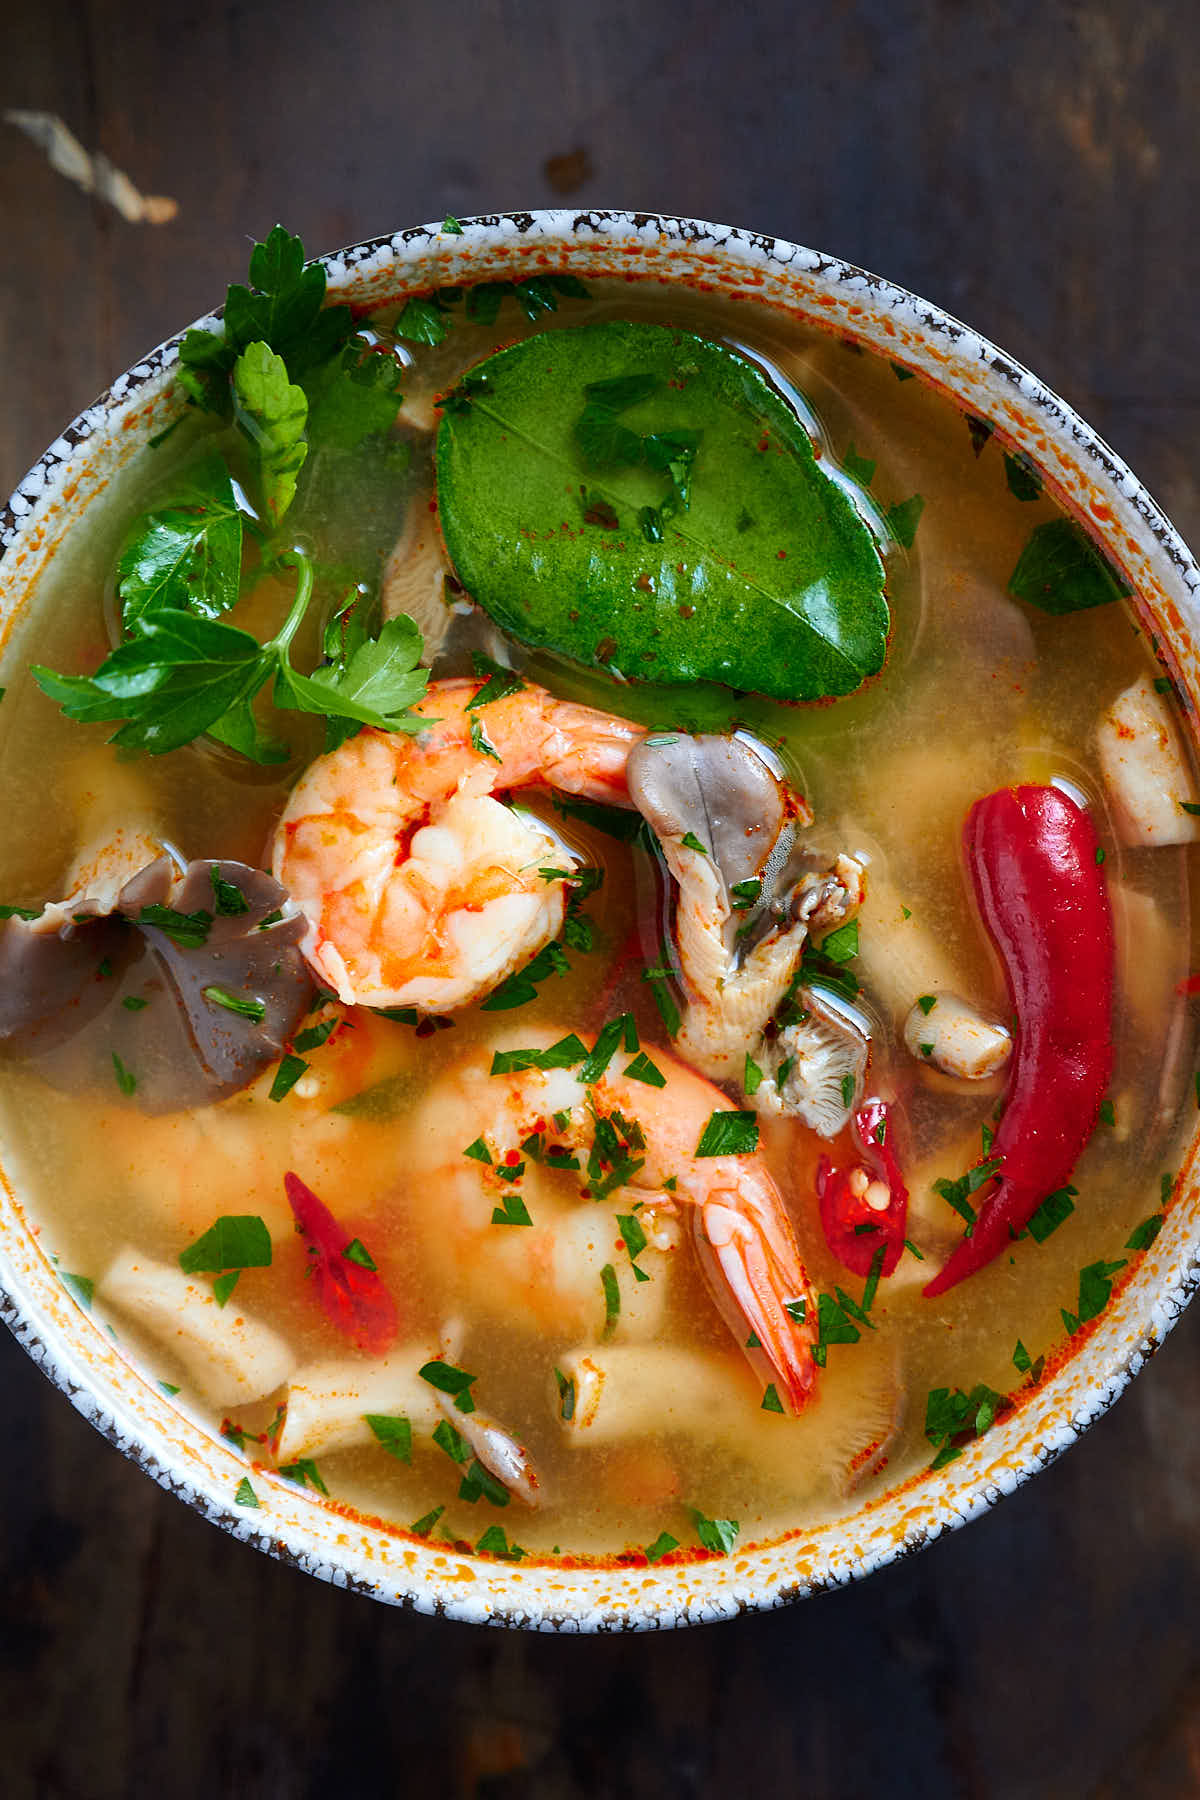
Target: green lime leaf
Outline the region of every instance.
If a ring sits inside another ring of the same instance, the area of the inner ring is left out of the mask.
[[[286,513],[295,495],[297,475],[307,455],[306,429],[309,403],[303,388],[289,381],[287,364],[263,342],[254,342],[245,349],[234,364],[233,381],[237,422],[256,450],[259,463],[263,497],[271,515],[277,522]]]
[[[662,325],[607,321],[529,339],[485,359],[447,399],[436,451],[440,521],[458,575],[471,595],[513,636],[634,679],[687,683],[711,680],[793,701],[849,692],[883,665],[889,619],[879,551],[846,494],[820,471],[804,427],[752,364],[732,350]]]
[[[117,587],[126,628],[139,616],[160,607],[181,608],[212,619],[236,604],[240,580],[243,526],[227,466],[221,456],[212,453],[183,475],[167,500],[139,518],[121,551],[117,567]]]
[[[1082,528],[1072,520],[1060,517],[1035,527],[1008,583],[1010,593],[1049,614],[1062,615],[1109,603],[1128,594],[1129,589]]]

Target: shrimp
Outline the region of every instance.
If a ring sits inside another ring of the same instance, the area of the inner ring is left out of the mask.
[[[687,1212],[702,1267],[719,1309],[760,1374],[775,1383],[783,1404],[798,1412],[812,1388],[815,1307],[784,1202],[760,1152],[699,1157],[696,1151],[712,1113],[727,1110],[725,1094],[657,1046],[652,1056],[665,1084],[658,1090],[611,1068],[585,1086],[580,1065],[491,1074],[494,1045],[476,1050],[430,1091],[403,1153],[413,1196],[412,1227],[423,1238],[429,1270],[458,1300],[467,1292],[485,1311],[513,1325],[557,1333],[602,1332],[635,1338],[647,1336],[664,1304],[663,1260],[677,1244],[677,1220]],[[556,1041],[551,1032],[524,1033],[521,1048],[546,1048]],[[621,1277],[621,1311],[616,1319],[605,1289]],[[515,1193],[532,1226],[512,1230]],[[635,1250],[626,1234],[632,1216],[648,1244]]]
[[[312,764],[293,790],[273,839],[273,870],[311,922],[302,948],[315,974],[347,1004],[447,1011],[482,997],[537,953],[562,927],[565,881],[538,873],[548,864],[562,867],[565,852],[549,830],[495,797],[530,785],[557,789],[595,801],[629,805],[624,771],[629,752],[644,729],[619,717],[558,699],[535,685],[480,705],[480,680],[435,681],[414,711],[429,723],[416,737],[368,729]]]

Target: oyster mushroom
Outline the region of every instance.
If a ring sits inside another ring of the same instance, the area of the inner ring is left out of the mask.
[[[798,1000],[805,1016],[799,1022],[786,1026],[760,1054],[766,1065],[765,1076],[753,1098],[759,1112],[792,1114],[824,1138],[833,1138],[845,1128],[862,1095],[870,1047],[870,1022],[858,1008],[815,986],[801,988]]]
[[[651,734],[631,751],[626,774],[631,797],[656,834],[677,887],[676,940],[688,1004],[676,1042],[683,1059],[715,1079],[742,1082],[748,1055],[758,1056],[764,1028],[784,998],[812,926],[838,923],[850,916],[862,898],[862,869],[852,858],[839,858],[836,868],[791,879],[797,828],[812,822],[807,804],[777,776],[764,751],[747,738]]]
[[[306,1365],[293,1373],[287,1385],[285,1417],[276,1448],[277,1461],[286,1465],[304,1457],[318,1458],[375,1441],[368,1415],[404,1416],[414,1429],[433,1430],[441,1418],[433,1391],[417,1372],[435,1354],[430,1345],[409,1343],[378,1359],[345,1358]]]
[[[113,1074],[146,1112],[169,1111],[206,1103],[236,1092],[277,1059],[309,1007],[313,984],[298,947],[307,924],[278,883],[261,871],[232,860],[196,860],[180,872],[163,856],[126,881],[114,898],[77,894],[46,906],[36,918],[12,917],[0,923],[0,1040],[30,1060],[54,1083],[74,1088]]]

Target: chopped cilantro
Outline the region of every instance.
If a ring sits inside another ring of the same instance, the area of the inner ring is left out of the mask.
[[[481,1497],[498,1507],[507,1507],[510,1497],[507,1488],[476,1458],[463,1475],[458,1492],[458,1498],[472,1504],[476,1504]]]
[[[213,1293],[217,1306],[223,1309],[237,1284],[240,1277],[241,1269],[234,1269],[218,1276],[213,1282]]]
[[[456,236],[463,235],[463,227],[459,221],[451,215],[447,215],[443,221],[440,229],[443,234]]]
[[[637,1281],[648,1281],[651,1277],[638,1266],[636,1259],[647,1246],[648,1241],[643,1228],[635,1214],[617,1215],[617,1223]]]
[[[724,1554],[730,1553],[733,1549],[740,1531],[740,1522],[732,1520],[707,1518],[699,1509],[689,1506],[699,1541],[705,1549]]]
[[[470,1443],[450,1420],[442,1419],[432,1434],[433,1442],[457,1463],[463,1466],[470,1461],[473,1453]]]
[[[328,1496],[328,1490],[319,1472],[316,1462],[309,1458],[301,1458],[289,1464],[279,1466],[278,1472],[287,1479],[303,1487],[310,1486],[323,1495]]]
[[[1070,1185],[1049,1194],[1030,1218],[1026,1230],[1040,1245],[1074,1212],[1074,1201],[1079,1191]]]
[[[308,1028],[295,1036],[293,1048],[301,1054],[323,1047],[340,1024],[350,1025],[351,1021],[343,1019],[342,1015],[336,1014]]]
[[[528,1069],[550,1070],[556,1068],[572,1068],[587,1056],[586,1046],[573,1032],[544,1050],[518,1049],[494,1053],[490,1073],[494,1075],[522,1072]]]
[[[1098,1261],[1080,1270],[1077,1309],[1074,1315],[1063,1314],[1065,1323],[1069,1320],[1068,1329],[1073,1333],[1083,1324],[1101,1315],[1111,1299],[1113,1276],[1127,1264],[1123,1257],[1112,1262]]]
[[[904,1247],[919,1261],[924,1261],[924,1255],[910,1239],[904,1239]]]
[[[110,1054],[118,1087],[123,1095],[130,1096],[137,1090],[137,1079],[133,1072],[127,1068],[118,1054],[114,1051]]]
[[[272,1259],[271,1237],[264,1222],[258,1215],[221,1215],[214,1224],[180,1254],[179,1264],[184,1273],[217,1272],[270,1266]]]
[[[215,984],[209,984],[202,989],[203,996],[210,1003],[248,1019],[255,1023],[261,1023],[265,1017],[266,1006],[262,1000],[238,995],[223,987]]]
[[[1101,1102],[1098,1115],[1101,1123],[1111,1127],[1115,1126],[1116,1120],[1114,1104],[1109,1097]]]
[[[836,964],[843,964],[858,955],[860,947],[860,929],[858,919],[853,919],[826,936],[821,942],[818,948],[820,956]]]
[[[864,1313],[868,1313],[873,1305],[876,1295],[887,1248],[886,1243],[881,1243],[874,1252],[865,1284],[862,1305]]]
[[[1098,845],[1094,854],[1094,861],[1097,866],[1102,865],[1106,859],[1106,853],[1103,847]]]
[[[168,1397],[175,1397],[180,1391],[180,1386],[161,1380],[157,1384],[163,1393]]]
[[[936,996],[927,994],[918,997],[917,1004],[920,1008],[923,1014],[928,1015],[936,1004],[938,1000]]]
[[[732,910],[742,911],[749,910],[755,906],[761,897],[762,887],[762,877],[754,877],[734,884],[730,890]]]
[[[428,1362],[419,1369],[418,1374],[432,1386],[452,1397],[457,1408],[464,1413],[475,1411],[475,1404],[469,1390],[478,1377],[440,1359]]]
[[[564,1374],[559,1368],[555,1367],[553,1371],[559,1396],[559,1417],[567,1423],[574,1418],[576,1402],[576,1387],[574,1379]]]
[[[343,1257],[359,1266],[371,1271],[375,1271],[377,1266],[370,1254],[360,1240],[356,1236],[344,1247],[341,1253]]]
[[[84,1310],[90,1310],[93,1302],[95,1285],[93,1280],[82,1275],[61,1271],[59,1275],[60,1280]]]
[[[238,1506],[257,1509],[261,1504],[248,1478],[243,1477],[235,1491],[234,1502]]]
[[[710,853],[707,848],[691,830],[685,833],[681,839],[681,845],[706,856]]]
[[[476,719],[471,721],[470,732],[471,747],[478,753],[483,755],[501,764],[503,759],[485,735],[480,721]]]
[[[646,1548],[645,1554],[648,1562],[653,1564],[661,1561],[664,1557],[677,1548],[679,1541],[668,1532],[664,1531],[659,1534],[654,1543]]]
[[[135,922],[139,925],[160,930],[181,948],[198,948],[206,943],[213,920],[212,915],[203,909],[186,915],[162,904],[142,907]]]
[[[969,1394],[957,1389],[938,1388],[930,1391],[927,1398],[925,1436],[938,1452],[931,1467],[936,1470],[961,1455],[961,1447],[953,1441],[972,1432],[977,1436],[982,1435],[993,1423],[998,1412],[1008,1405],[1006,1398],[980,1382]]]
[[[493,1524],[482,1534],[475,1547],[476,1553],[494,1555],[509,1561],[519,1561],[530,1553],[519,1545],[515,1541],[510,1544],[502,1527]]]
[[[428,1537],[439,1520],[445,1512],[445,1505],[439,1505],[409,1526],[409,1531],[414,1535],[420,1537]]]
[[[481,1135],[464,1150],[463,1155],[468,1158],[475,1160],[481,1163],[490,1165],[493,1160],[492,1156],[484,1140]]]
[[[645,1052],[640,1052],[623,1070],[625,1077],[633,1079],[655,1088],[662,1089],[666,1084],[666,1078]]]
[[[310,1066],[302,1058],[288,1053],[282,1059],[276,1071],[269,1093],[269,1099],[276,1102],[282,1101]]]
[[[1124,1247],[1129,1250],[1138,1251],[1146,1250],[1154,1243],[1165,1221],[1165,1214],[1160,1211],[1151,1215],[1137,1225],[1127,1240]]]
[[[579,1071],[579,1080],[586,1086],[592,1086],[602,1077],[623,1039],[625,1014],[606,1022],[598,1034],[594,1046]]]
[[[853,1101],[855,1089],[855,1078],[852,1072],[847,1071],[843,1076],[841,1082],[841,1094],[843,1106],[849,1109]]]
[[[522,1197],[514,1191],[509,1191],[502,1196],[502,1203],[493,1209],[490,1222],[495,1225],[531,1226],[533,1222]]]
[[[615,1269],[611,1264],[605,1264],[601,1272],[601,1279],[605,1304],[605,1322],[603,1336],[605,1340],[611,1337],[616,1328],[621,1309],[620,1291]]]
[[[1012,1354],[1012,1364],[1020,1373],[1025,1374],[1029,1373],[1033,1365],[1033,1360],[1022,1341],[1018,1339]]]
[[[249,904],[244,893],[236,884],[225,879],[220,875],[218,863],[210,863],[209,871],[216,914],[226,916],[239,916],[249,911]]]
[[[527,1003],[537,997],[537,984],[545,981],[552,975],[565,975],[571,967],[562,947],[556,940],[544,946],[525,967],[506,978],[481,1004],[481,1011],[509,1010]]]
[[[750,1055],[746,1053],[744,1066],[743,1085],[747,1097],[753,1096],[757,1091],[763,1079],[763,1071]]]
[[[712,1113],[704,1128],[695,1152],[696,1157],[753,1154],[758,1148],[759,1129],[754,1112],[734,1110],[717,1110]]]
[[[785,1409],[781,1401],[774,1383],[769,1383],[766,1388],[760,1406],[761,1410],[777,1413],[784,1414]]]
[[[405,1463],[411,1463],[412,1439],[411,1421],[404,1415],[367,1414],[364,1419],[381,1448],[394,1458]]]
[[[121,1003],[124,1009],[131,1012],[137,1012],[146,1008],[149,1003],[147,999],[132,995],[125,995]]]

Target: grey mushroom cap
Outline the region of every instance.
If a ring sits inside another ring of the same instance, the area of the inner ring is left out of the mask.
[[[0,1038],[56,1085],[75,1089],[111,1083],[117,1069],[132,1100],[145,1111],[159,1113],[210,1103],[240,1090],[279,1057],[310,1006],[314,984],[299,949],[307,924],[282,887],[264,872],[237,861],[204,859],[190,863],[179,875],[165,856],[141,871],[121,889],[111,914],[83,895],[49,906],[34,920],[12,918],[0,924]]]
[[[627,764],[627,783],[632,800],[659,838],[681,838],[690,831],[706,848],[729,888],[760,874],[776,846],[789,815],[783,784],[764,759],[742,738],[711,735],[692,736],[651,734],[632,749]]]

